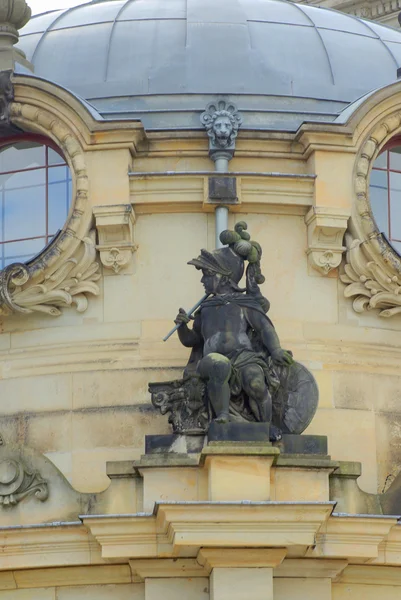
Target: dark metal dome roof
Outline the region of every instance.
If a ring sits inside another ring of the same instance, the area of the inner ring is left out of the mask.
[[[244,127],[294,129],[304,120],[331,121],[351,102],[371,90],[396,81],[396,69],[401,65],[401,32],[331,10],[296,4],[283,0],[113,0],[93,2],[62,11],[55,11],[34,17],[22,31],[19,45],[35,65],[35,74],[67,87],[93,104],[105,118],[141,118],[146,126],[152,128],[199,127],[199,114],[213,95],[228,95],[244,114]]]

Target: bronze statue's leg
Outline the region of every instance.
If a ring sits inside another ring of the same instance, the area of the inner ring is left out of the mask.
[[[255,414],[255,408],[257,411],[255,415],[258,421],[265,422],[271,422],[272,418],[272,402],[270,393],[267,386],[262,368],[258,365],[250,365],[242,369],[242,382],[244,391],[248,395],[251,407],[251,408]]]
[[[230,394],[229,381],[231,373],[231,361],[226,357],[217,353],[211,353],[203,358],[198,365],[198,370],[201,377],[207,381],[208,396],[214,412],[216,422],[229,422],[229,414]]]

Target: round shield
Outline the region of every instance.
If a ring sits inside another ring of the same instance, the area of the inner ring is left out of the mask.
[[[273,398],[273,423],[283,431],[283,433],[300,434],[307,428],[316,412],[318,404],[319,393],[317,384],[311,372],[305,366],[295,361],[291,366],[276,368],[280,381],[280,385]]]

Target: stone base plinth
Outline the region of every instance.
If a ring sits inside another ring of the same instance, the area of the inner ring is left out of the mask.
[[[194,453],[200,453],[205,445],[205,435],[189,435],[171,434],[169,435],[145,435],[145,453],[148,454],[185,453],[189,454]]]
[[[327,456],[328,450],[327,436],[309,435],[283,434],[282,439],[278,442],[274,442],[273,445],[278,448],[282,454],[288,454],[295,455],[299,454],[306,455],[310,454]]]
[[[225,441],[236,442],[254,442],[270,444],[270,440],[269,436],[270,432],[270,425],[267,423],[237,423],[231,422],[222,424],[222,423],[211,422],[208,432],[208,442],[221,442]]]

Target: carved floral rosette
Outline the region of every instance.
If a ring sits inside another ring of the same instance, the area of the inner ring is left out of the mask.
[[[340,278],[346,285],[344,292],[346,298],[353,298],[353,308],[357,313],[378,309],[380,317],[392,317],[401,312],[401,258],[393,249],[379,230],[372,212],[369,197],[369,182],[371,169],[378,155],[387,142],[401,131],[401,111],[397,110],[376,123],[362,145],[356,161],[354,181],[355,202],[350,232],[346,237],[346,258]]]

